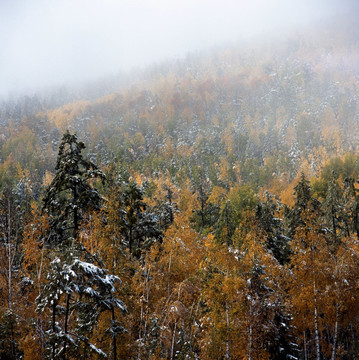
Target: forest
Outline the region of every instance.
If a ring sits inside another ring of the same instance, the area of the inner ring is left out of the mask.
[[[0,102],[0,359],[40,360],[45,359],[176,359],[321,360],[358,359],[359,353],[359,29],[354,15],[351,19],[333,19],[321,26],[252,43],[218,48],[152,66],[121,81],[114,79],[105,86],[99,82],[76,93],[62,87],[47,94],[17,97]]]

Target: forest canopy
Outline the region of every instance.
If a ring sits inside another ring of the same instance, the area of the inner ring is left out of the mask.
[[[277,359],[355,359],[359,346],[359,260],[359,126],[359,31],[352,19],[337,19],[329,26],[249,46],[222,48],[149,68],[115,92],[108,91],[98,96],[94,88],[78,97],[66,91],[23,97],[0,104],[0,359]]]

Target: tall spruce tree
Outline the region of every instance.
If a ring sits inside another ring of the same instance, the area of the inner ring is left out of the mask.
[[[341,201],[343,197],[340,193],[338,185],[333,177],[329,182],[326,197],[322,203],[322,207],[324,216],[324,220],[327,225],[327,229],[330,231],[331,239],[332,244],[335,245],[340,239],[340,235],[338,239],[338,235],[342,232],[342,213],[343,207]]]
[[[284,228],[283,221],[280,216],[283,208],[284,210],[284,205],[271,194],[267,191],[265,194],[265,201],[261,202],[257,205],[255,214],[259,226],[264,232],[266,240],[266,245],[273,255],[282,265],[289,261],[290,251],[288,241],[291,239],[284,235]]]
[[[106,176],[99,170],[95,164],[83,158],[82,151],[85,147],[84,143],[77,140],[76,134],[70,134],[68,130],[63,136],[60,145],[57,160],[55,177],[46,190],[43,200],[43,210],[49,215],[51,231],[48,238],[48,244],[58,246],[64,243],[75,240],[77,238],[80,225],[86,211],[92,209],[97,211],[100,207],[102,198],[96,189],[92,187],[90,183],[91,179],[98,178],[104,180]]]
[[[302,171],[301,175],[300,180],[296,186],[294,188],[296,196],[295,207],[300,209],[303,210],[306,208],[308,204],[311,199],[311,188],[309,182],[306,178],[304,173]]]
[[[320,204],[318,200],[312,197],[312,190],[308,181],[302,172],[300,179],[294,190],[296,198],[295,203],[292,209],[285,212],[285,221],[287,229],[287,235],[291,238],[293,237],[298,227],[302,227],[305,226],[305,216],[303,216],[305,212],[314,213],[320,214]]]
[[[91,211],[100,209],[102,198],[96,189],[91,186],[91,179],[99,178],[104,180],[105,176],[93,163],[83,158],[82,151],[85,147],[84,143],[78,141],[76,135],[72,135],[67,131],[63,136],[59,149],[55,176],[50,186],[46,189],[43,201],[43,211],[47,213],[50,218],[50,230],[46,242],[52,249],[52,255],[54,259],[51,263],[46,283],[37,299],[37,310],[43,312],[47,309],[49,315],[49,324],[47,332],[47,354],[50,359],[66,359],[73,356],[84,359],[88,359],[92,351],[100,356],[107,357],[105,353],[94,344],[90,342],[91,335],[95,328],[101,313],[105,311],[111,312],[111,324],[106,332],[113,338],[112,356],[116,360],[116,338],[119,333],[124,330],[118,323],[115,316],[115,307],[125,311],[123,303],[115,296],[116,289],[115,284],[120,279],[116,276],[107,274],[107,270],[102,268],[102,263],[85,249],[79,240],[80,225],[86,214]]]
[[[355,180],[351,177],[349,177],[344,180],[343,198],[344,206],[343,216],[343,220],[345,227],[345,235],[348,236],[353,233],[359,238],[359,197],[357,193],[358,191],[355,186]]]
[[[122,242],[125,247],[128,247],[131,254],[140,257],[142,250],[148,248],[154,241],[162,239],[162,233],[159,227],[159,222],[157,216],[148,209],[146,204],[143,200],[145,189],[144,185],[140,186],[133,180],[129,180],[127,181],[122,181],[120,186],[117,190],[118,218],[117,220],[120,227],[120,231],[122,238]]]

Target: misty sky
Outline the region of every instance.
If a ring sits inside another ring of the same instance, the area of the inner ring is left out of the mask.
[[[47,86],[69,84],[123,71],[171,58],[181,57],[191,52],[208,48],[225,43],[248,39],[272,31],[285,31],[287,26],[302,25],[320,20],[336,13],[350,10],[359,1],[339,0],[0,0],[0,96],[6,96],[15,92]]]

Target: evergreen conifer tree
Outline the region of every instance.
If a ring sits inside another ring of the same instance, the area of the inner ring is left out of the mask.
[[[113,358],[116,359],[116,337],[123,329],[115,319],[115,307],[125,311],[124,305],[115,295],[115,284],[120,279],[116,276],[107,274],[107,270],[103,269],[100,262],[80,243],[79,238],[80,225],[87,212],[100,209],[102,197],[95,188],[91,187],[91,180],[96,178],[105,179],[104,174],[91,162],[83,158],[81,151],[85,148],[83,143],[78,141],[76,135],[72,135],[67,131],[63,136],[59,149],[55,176],[51,184],[46,190],[43,202],[43,210],[50,216],[50,232],[46,243],[51,246],[54,259],[51,263],[46,283],[37,299],[37,310],[43,312],[47,309],[50,316],[49,326],[47,332],[47,354],[50,359],[66,359],[73,355],[85,359],[89,358],[91,351],[101,356],[108,357],[105,353],[89,340],[102,312],[111,311],[111,324],[107,332],[113,339]]]
[[[344,180],[344,184],[343,197],[344,207],[342,213],[343,221],[345,229],[345,236],[350,236],[351,233],[355,233],[359,239],[359,198],[357,194],[357,190],[355,186],[355,182],[353,178],[349,177]]]
[[[127,181],[123,181],[117,192],[118,210],[118,224],[122,238],[122,242],[125,247],[128,247],[131,254],[140,257],[142,249],[147,248],[157,239],[161,239],[162,234],[158,225],[158,218],[152,212],[148,211],[146,203],[143,200],[145,190],[143,186],[138,185],[136,181],[132,180]]]
[[[312,213],[316,212],[319,216],[320,210],[320,204],[318,200],[312,197],[311,188],[308,181],[303,172],[298,183],[294,189],[296,198],[294,206],[290,211],[286,211],[285,216],[285,220],[287,228],[287,234],[291,239],[299,226],[305,226],[305,220],[303,214],[306,212]]]
[[[256,218],[259,226],[264,232],[266,239],[266,245],[273,255],[282,265],[287,262],[288,262],[290,253],[288,241],[291,239],[284,235],[284,230],[283,221],[280,217],[280,212],[284,205],[277,201],[271,193],[265,192],[266,200],[258,204],[256,208]]]
[[[63,136],[60,145],[57,160],[55,177],[46,190],[43,200],[43,210],[49,215],[50,219],[51,232],[48,239],[49,244],[57,246],[77,238],[80,225],[86,211],[91,209],[99,210],[102,198],[99,193],[90,184],[91,179],[98,178],[104,180],[106,176],[97,167],[94,163],[83,158],[82,151],[85,147],[84,143],[77,140],[77,136],[70,134],[68,130]]]
[[[307,207],[308,204],[311,199],[311,188],[309,184],[309,182],[306,178],[304,173],[302,171],[301,175],[300,180],[296,186],[294,188],[296,196],[295,207],[300,209],[303,210]]]
[[[338,233],[341,228],[341,222],[342,218],[341,213],[342,208],[340,198],[341,198],[338,187],[333,177],[329,182],[328,187],[327,193],[326,197],[322,203],[322,207],[324,215],[324,219],[330,231],[331,236],[333,244],[335,245],[339,239],[337,238]]]

